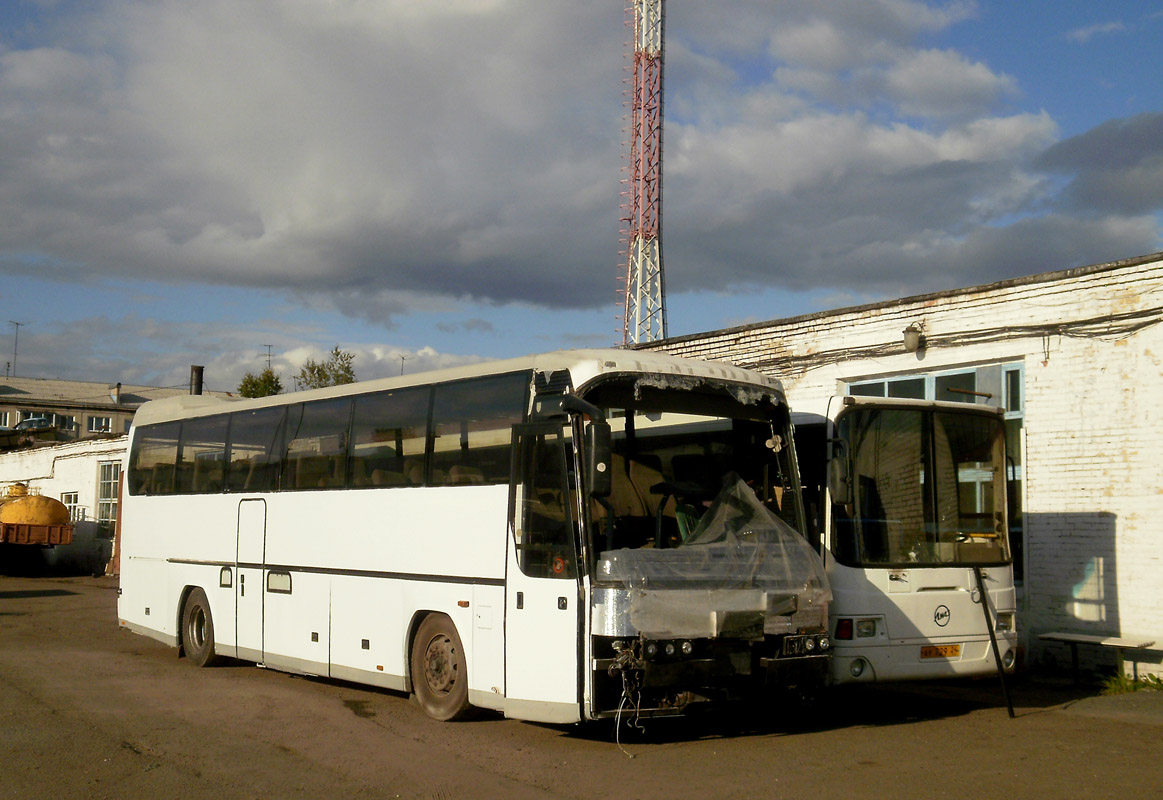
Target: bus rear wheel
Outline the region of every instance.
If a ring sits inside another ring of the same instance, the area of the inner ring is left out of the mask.
[[[193,664],[199,667],[208,667],[216,663],[219,658],[215,650],[213,621],[209,603],[202,588],[195,588],[188,595],[183,609],[182,620],[182,643],[185,654]]]
[[[448,721],[464,718],[468,712],[467,668],[462,643],[451,620],[443,614],[431,614],[421,623],[413,640],[410,660],[413,687],[417,700],[428,715],[437,720]]]

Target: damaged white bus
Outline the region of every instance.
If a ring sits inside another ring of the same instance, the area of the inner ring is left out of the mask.
[[[677,714],[714,701],[749,700],[776,690],[813,690],[827,681],[830,644],[826,623],[830,593],[822,562],[802,536],[803,514],[788,409],[778,381],[725,365],[626,351],[565,352],[253,400],[182,397],[145,404],[132,429],[122,521],[119,615],[122,626],[178,647],[198,666],[229,656],[273,668],[412,691],[431,717],[453,720],[475,705],[521,719],[565,723],[631,713],[640,716]]]
[[[1008,483],[1004,419],[1000,409],[980,405],[895,398],[846,396],[832,399],[832,417],[797,412],[795,419],[796,448],[815,538],[820,537],[833,598],[831,609],[834,683],[928,679],[981,675],[1013,670],[1017,652],[1016,599],[1008,531]]]

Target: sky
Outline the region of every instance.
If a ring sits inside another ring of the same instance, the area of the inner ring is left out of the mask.
[[[243,375],[271,365],[288,389],[306,358],[322,359],[335,345],[354,354],[360,380],[563,348],[619,345],[621,339],[618,302],[629,36],[623,0],[263,0],[7,0],[0,8],[0,357],[8,375],[183,386],[193,363],[206,366],[206,388],[232,392]],[[1163,0],[667,0],[662,234],[669,331],[672,337],[1163,251],[1163,90],[1157,76]]]

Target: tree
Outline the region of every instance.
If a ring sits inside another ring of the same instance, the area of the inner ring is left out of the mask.
[[[238,387],[238,394],[245,398],[259,398],[279,394],[284,390],[280,378],[269,366],[257,375],[247,371]]]
[[[294,380],[298,390],[328,387],[352,383],[356,380],[353,366],[354,354],[349,352],[343,351],[336,344],[326,361],[316,362],[309,357]]]

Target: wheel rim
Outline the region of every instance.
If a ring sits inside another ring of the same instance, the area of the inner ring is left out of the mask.
[[[195,649],[201,649],[204,645],[206,636],[205,632],[206,622],[206,617],[205,610],[200,606],[196,606],[193,610],[191,617],[189,631],[191,643]]]
[[[445,635],[438,635],[429,642],[425,650],[424,659],[424,675],[426,684],[434,694],[445,695],[451,691],[457,680],[455,648],[450,638]]]

